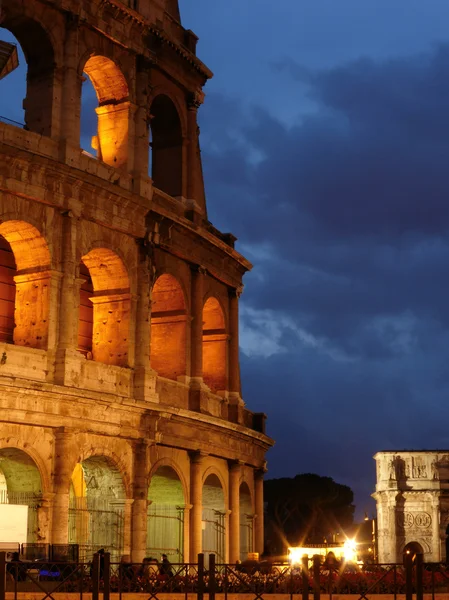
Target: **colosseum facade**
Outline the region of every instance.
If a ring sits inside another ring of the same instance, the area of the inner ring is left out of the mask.
[[[234,249],[235,237],[219,232],[207,219],[196,113],[204,98],[202,88],[212,74],[196,55],[197,36],[181,26],[177,0],[2,0],[1,25],[15,36],[27,60],[27,90],[24,102],[25,127],[0,121],[0,503],[28,506],[27,543],[79,544],[80,559],[103,547],[115,558],[129,554],[135,562],[164,551],[172,562],[195,561],[198,552],[215,552],[219,561],[234,561],[253,551],[263,552],[263,480],[266,453],[273,442],[265,434],[265,414],[250,412],[242,401],[239,368],[238,305],[243,276],[252,265]],[[83,82],[89,79],[96,93],[94,152],[82,151],[80,119]]]

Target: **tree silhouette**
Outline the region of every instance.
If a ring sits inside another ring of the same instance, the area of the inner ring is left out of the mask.
[[[354,509],[353,503],[353,492],[348,486],[336,483],[332,478],[309,473],[297,475],[293,478],[283,478],[264,481],[266,544],[268,551],[275,554],[285,553],[288,546],[295,546],[307,543],[323,543],[332,541],[335,535],[342,532],[352,525]]]

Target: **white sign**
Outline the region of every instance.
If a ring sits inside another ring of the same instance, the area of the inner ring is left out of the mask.
[[[22,544],[27,542],[27,536],[28,506],[24,505],[0,504],[0,542],[14,543],[18,543]]]

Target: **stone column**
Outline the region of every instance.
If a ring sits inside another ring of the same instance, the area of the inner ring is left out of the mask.
[[[241,465],[240,461],[229,465],[229,503],[230,507],[229,530],[229,561],[233,564],[240,559],[240,497],[239,493],[240,487]]]
[[[440,525],[440,503],[439,494],[432,495],[432,513],[431,517],[432,521],[432,541],[433,539],[432,548],[432,562],[439,563],[441,560],[441,548]]]
[[[149,445],[147,441],[142,439],[134,443],[133,450],[133,495],[134,501],[132,505],[132,529],[131,552],[132,562],[141,563],[146,554],[147,536],[147,519],[148,497],[148,482],[150,466],[149,453]]]
[[[190,511],[190,551],[189,562],[195,563],[198,555],[202,550],[202,480],[204,457],[206,456],[200,452],[193,452],[190,456],[190,503],[192,507]]]
[[[53,483],[54,495],[52,521],[52,543],[59,544],[68,544],[69,493],[72,474],[74,466],[74,462],[72,458],[74,447],[74,433],[67,431],[64,427],[55,431],[54,438],[54,456]]]
[[[38,524],[37,535],[37,539],[38,543],[50,543],[51,537],[50,539],[51,513],[54,500],[54,493],[46,493],[41,496],[37,512],[37,520]]]
[[[241,397],[240,370],[239,361],[239,309],[238,305],[240,290],[231,289],[229,295],[229,353],[228,357],[229,367],[229,382],[230,402],[236,404],[243,404]]]
[[[186,188],[187,198],[193,202],[197,199],[196,180],[196,176],[198,157],[198,134],[197,115],[198,109],[201,104],[200,98],[196,94],[192,94],[189,100],[188,105],[187,119],[188,133],[187,158],[187,183]]]
[[[156,383],[156,373],[151,369],[150,360],[151,328],[151,273],[152,265],[147,256],[144,248],[139,248],[139,263],[137,276],[138,278],[138,291],[135,328],[135,360],[134,389],[135,397],[140,400],[145,400],[154,402],[158,400],[155,389]]]
[[[392,563],[401,562],[402,557],[398,556],[397,546],[396,519],[396,503],[395,498],[389,498],[388,503],[388,522],[389,542],[390,540],[389,548],[390,546],[389,555],[387,561]]]
[[[82,79],[78,72],[78,51],[79,19],[77,15],[67,13],[66,20],[66,27],[64,45],[64,60],[61,107],[60,115],[61,123],[61,160],[69,161],[80,153],[80,124]]]
[[[264,550],[264,498],[263,485],[265,470],[261,469],[259,470],[255,470],[254,475],[255,510],[255,551],[262,555]]]
[[[185,151],[185,163],[187,168],[186,177],[186,192],[191,211],[191,218],[194,222],[200,223],[201,219],[206,213],[205,199],[199,139],[199,129],[197,121],[197,116],[198,110],[204,100],[204,93],[199,89],[189,95],[187,106],[187,139]]]
[[[66,211],[62,217],[62,277],[60,295],[59,324],[59,335],[56,355],[55,376],[56,383],[69,386],[71,382],[67,380],[67,373],[71,370],[69,365],[81,357],[77,354],[79,306],[79,295],[80,281],[76,279],[77,265],[76,247],[77,243],[77,219],[71,211]]]
[[[126,498],[119,503],[123,506],[124,517],[123,538],[123,543],[124,555],[131,555],[132,531],[132,513],[134,501],[132,498]]]
[[[191,326],[191,368],[190,375],[193,383],[196,383],[199,388],[202,383],[203,369],[202,361],[203,355],[202,349],[203,339],[203,310],[204,290],[203,292],[205,269],[199,266],[192,270],[192,286],[191,309],[191,315],[192,319]]]
[[[144,56],[138,56],[136,67],[136,100],[137,104],[134,116],[134,164],[133,191],[142,196],[148,197],[150,188],[149,167],[149,115],[148,108],[149,86],[149,74],[151,67],[151,63]]]

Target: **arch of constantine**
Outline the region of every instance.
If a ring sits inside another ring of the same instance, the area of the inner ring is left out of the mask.
[[[409,547],[422,554],[425,562],[444,562],[448,559],[449,509],[449,450],[435,450],[433,451],[389,451],[379,452],[374,456],[376,463],[376,491],[373,495],[377,504],[377,534],[378,562],[383,563],[395,563],[402,562],[404,553]]]
[[[0,121],[0,503],[28,505],[28,543],[79,544],[81,559],[104,547],[116,559],[129,554],[135,562],[164,551],[173,562],[195,560],[198,552],[216,552],[218,561],[234,561],[253,551],[263,552],[263,478],[266,452],[273,443],[265,434],[264,414],[250,412],[242,401],[239,368],[238,305],[243,276],[252,265],[234,249],[235,237],[216,230],[207,219],[196,113],[204,98],[202,88],[212,74],[196,55],[196,35],[181,26],[177,0],[1,0],[1,25],[15,36],[28,62],[24,128]],[[96,93],[94,155],[80,149],[82,83],[89,79]]]

